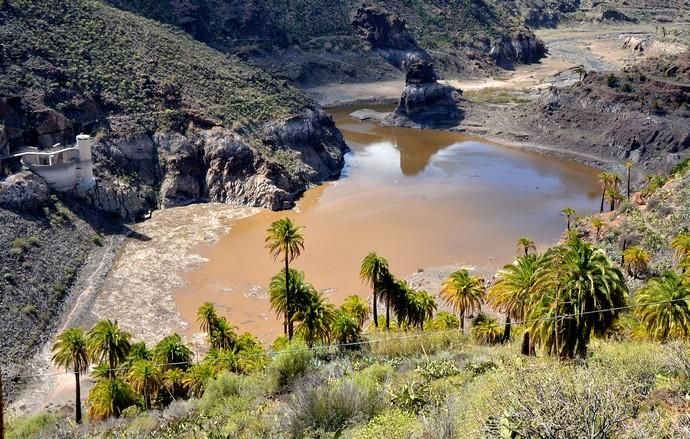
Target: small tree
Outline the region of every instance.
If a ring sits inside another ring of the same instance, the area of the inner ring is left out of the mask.
[[[74,372],[76,385],[75,390],[75,420],[78,424],[82,422],[80,379],[81,374],[88,372],[90,362],[87,347],[87,342],[86,335],[82,328],[70,328],[58,335],[56,341],[52,347],[52,361],[58,367],[62,367],[66,369],[70,369]]]
[[[571,218],[576,215],[576,211],[572,208],[568,207],[565,208],[561,210],[561,215],[565,216],[567,221],[567,230],[570,231],[571,229]]]

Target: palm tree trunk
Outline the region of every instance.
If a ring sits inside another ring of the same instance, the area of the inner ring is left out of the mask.
[[[289,272],[289,264],[287,251],[286,249],[284,262],[285,264],[285,273],[286,287],[285,291],[286,295],[286,316],[288,331],[288,340],[291,341],[293,337],[293,333],[292,310],[290,301],[289,280],[290,279]]]
[[[509,341],[511,337],[511,320],[509,316],[506,317],[506,322],[504,328],[503,341],[504,343]]]
[[[287,334],[287,325],[288,327],[287,320],[287,315],[284,319],[283,326],[283,332],[286,337]]]
[[[386,297],[386,330],[390,330],[390,298],[388,297]]]
[[[75,420],[77,424],[81,424],[82,422],[81,396],[80,383],[80,374],[78,370],[74,372],[76,384],[75,389]]]
[[[605,189],[606,188],[602,189],[602,193],[600,207],[600,213],[603,213],[604,211],[605,193]]]
[[[530,348],[530,336],[529,331],[525,331],[523,335],[523,337],[521,347],[521,354],[526,356],[530,356],[531,351]]]
[[[377,299],[378,299],[376,282],[374,282],[373,295],[373,316],[374,324],[375,328],[378,328],[378,320],[377,303]]]
[[[626,189],[627,195],[627,199],[630,200],[630,195],[631,177],[631,168],[628,167],[627,178],[627,191]]]
[[[568,214],[567,219],[567,230],[570,230],[571,228],[570,216]]]
[[[150,401],[149,392],[146,390],[144,390],[144,398],[145,410],[147,410],[147,412],[150,408]]]
[[[615,198],[612,197],[610,201],[610,211],[614,211],[615,209]]]
[[[598,226],[596,229],[596,240],[598,243],[600,236],[600,229]]]
[[[460,329],[463,334],[465,333],[464,328],[464,314],[463,312],[460,316]]]

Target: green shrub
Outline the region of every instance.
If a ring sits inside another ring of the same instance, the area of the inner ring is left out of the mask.
[[[256,398],[262,395],[266,390],[266,386],[260,376],[254,376],[250,377],[227,372],[219,375],[208,383],[199,404],[199,408],[204,412],[211,412],[225,400],[233,397]]]
[[[297,437],[301,432],[310,431],[338,432],[356,424],[371,419],[383,410],[387,406],[385,392],[381,385],[371,380],[348,377],[325,384],[319,385],[309,380],[301,383],[296,390],[289,404],[290,431]]]
[[[14,439],[33,438],[41,435],[47,437],[51,436],[46,433],[59,422],[59,418],[56,414],[48,413],[41,413],[35,416],[22,418],[9,423],[7,433],[7,439]]]
[[[403,439],[410,438],[421,432],[421,427],[415,416],[407,412],[398,409],[394,409],[380,414],[374,418],[364,426],[358,427],[346,432],[342,437],[350,439],[373,439],[388,438]]]
[[[312,364],[313,356],[312,352],[308,349],[305,343],[299,340],[295,341],[291,342],[284,349],[280,351],[267,368],[267,375],[272,378],[275,385],[280,389],[290,386],[296,378],[304,374]]]
[[[460,374],[460,370],[454,362],[449,360],[430,360],[419,365],[416,370],[419,373],[427,379],[437,379]]]
[[[3,279],[6,283],[10,284],[14,284],[14,277],[12,273],[6,273],[3,275]]]
[[[95,234],[90,237],[90,238],[93,244],[94,244],[97,246],[103,246],[102,236],[98,234]]]

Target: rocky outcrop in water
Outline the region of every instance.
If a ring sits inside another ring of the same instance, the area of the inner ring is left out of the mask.
[[[407,28],[405,20],[375,6],[364,5],[356,10],[352,22],[355,32],[367,45],[390,63],[398,68],[403,69],[405,63],[415,60],[424,60],[431,61],[428,53],[420,48],[412,35]]]
[[[461,107],[462,99],[462,91],[448,85],[438,83],[436,74],[433,65],[426,61],[419,60],[411,62],[406,65],[406,82],[398,105],[394,111],[385,119],[385,123],[397,126],[424,127],[449,126],[457,124],[463,118],[463,111]]]

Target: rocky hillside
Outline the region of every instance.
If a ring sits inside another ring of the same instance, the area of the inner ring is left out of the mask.
[[[460,0],[448,1],[428,0],[367,2],[368,7],[358,0],[333,0],[318,2],[310,0],[239,0],[222,2],[209,0],[188,1],[164,0],[145,2],[134,0],[108,0],[111,4],[178,27],[211,46],[229,53],[240,53],[259,65],[298,83],[307,84],[337,80],[370,80],[399,74],[370,51],[372,41],[366,37],[361,25],[366,22],[376,23],[375,49],[391,48],[390,27],[396,34],[406,26],[420,47],[433,55],[439,68],[447,72],[477,75],[497,64],[504,66],[536,60],[544,54],[534,50],[536,39],[529,29],[515,19],[514,11],[501,2],[489,0]],[[397,24],[382,18],[380,11],[395,14]]]
[[[297,90],[234,57],[224,55],[171,28],[112,7],[100,1],[77,0],[72,2],[8,0],[0,3],[0,43],[4,49],[0,61],[0,124],[3,128],[3,140],[11,149],[23,145],[49,146],[57,142],[72,143],[75,133],[86,132],[98,138],[94,153],[98,188],[86,196],[99,208],[132,220],[148,209],[203,199],[247,204],[278,209],[290,206],[295,197],[309,186],[338,175],[343,163],[344,143],[330,118]]]

